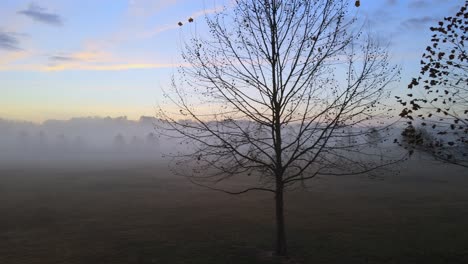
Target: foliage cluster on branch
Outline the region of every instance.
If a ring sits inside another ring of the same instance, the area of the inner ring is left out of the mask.
[[[396,97],[404,107],[400,115],[408,120],[409,125],[417,124],[424,127],[428,127],[438,143],[424,149],[439,159],[448,162],[468,167],[468,59],[466,50],[468,26],[468,0],[454,16],[446,17],[435,26],[430,28],[433,33],[431,40],[431,45],[427,46],[420,62],[421,67],[420,74],[417,78],[413,78],[407,89],[414,90],[407,94],[406,98]],[[411,141],[414,148],[419,146]]]

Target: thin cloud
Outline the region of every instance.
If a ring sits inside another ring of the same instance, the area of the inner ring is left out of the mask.
[[[161,26],[157,27],[153,30],[142,33],[138,35],[143,38],[150,38],[163,32],[180,28],[181,27],[176,24],[175,20],[173,24],[168,24]],[[195,20],[200,17],[205,16],[212,14],[218,13],[224,10],[226,8],[223,6],[217,6],[211,9],[202,10],[195,12],[188,17],[187,19],[191,18]],[[188,20],[183,20],[186,21]]]
[[[9,64],[11,63],[3,64],[0,61],[0,71],[26,71],[49,72],[76,71],[114,71],[137,70],[153,69],[164,68],[175,68],[181,66],[189,67],[189,65],[183,65],[171,63],[128,63],[90,64],[79,62],[75,62],[71,61],[71,62],[58,63],[53,65],[35,64]]]
[[[144,32],[138,35],[139,37],[144,38],[150,38],[163,32],[175,29],[176,29],[180,26],[177,26],[174,22],[174,24],[160,26],[150,31]]]
[[[429,16],[423,16],[425,17],[415,18],[411,18],[404,21],[403,21],[401,25],[405,28],[408,29],[421,29],[427,27],[428,24],[437,22],[437,19],[434,18]]]
[[[131,16],[138,17],[145,17],[152,16],[160,12],[164,9],[174,5],[177,3],[177,0],[160,0],[156,1],[152,0],[129,0],[128,5],[129,3],[129,7],[128,11]]]
[[[426,7],[430,5],[427,1],[423,0],[414,0],[416,1],[411,1],[408,5],[408,7],[414,9],[418,9]]]
[[[66,55],[54,55],[49,57],[49,60],[56,62],[71,61],[73,61],[77,59]]]
[[[63,25],[63,19],[57,14],[46,11],[48,10],[34,3],[31,3],[28,7],[27,9],[18,11],[19,14],[24,15],[34,20],[35,21],[45,23],[50,25],[59,26]]]
[[[195,19],[196,18],[203,16],[204,16],[221,12],[225,10],[225,7],[220,5],[219,6],[215,6],[214,8],[203,10],[198,11],[192,14],[191,17]]]
[[[21,50],[20,46],[20,42],[18,38],[18,34],[10,32],[6,32],[0,31],[0,49],[4,50],[13,51]]]
[[[396,5],[398,2],[397,0],[386,0],[386,4],[392,6]]]
[[[18,66],[18,62],[21,60],[29,57],[32,56],[33,52],[29,51],[22,50],[18,50],[14,52],[10,52],[3,54],[0,57],[0,70],[5,69],[9,67],[13,67]]]
[[[48,60],[54,65],[61,63],[76,63],[80,62],[85,63],[104,63],[114,61],[116,57],[109,52],[90,50],[84,50],[79,52],[71,53],[62,53],[64,52],[57,53],[48,57]]]
[[[168,63],[133,63],[111,64],[106,65],[86,64],[76,64],[65,64],[48,66],[40,70],[47,71],[58,71],[75,70],[98,71],[115,71],[130,70],[145,69],[168,68],[174,68],[181,65],[179,65]]]
[[[49,56],[49,64],[39,68],[40,71],[64,71],[73,70],[96,71],[112,71],[133,70],[144,69],[167,68],[173,68],[179,66],[174,64],[162,62],[158,63],[145,61],[140,61],[129,59],[124,59],[120,56],[108,52],[104,52],[89,50],[85,50],[73,53],[59,53]]]

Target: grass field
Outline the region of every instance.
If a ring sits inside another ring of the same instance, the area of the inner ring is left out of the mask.
[[[0,166],[0,264],[67,263],[71,264],[168,263],[385,263],[468,263],[468,177],[462,169],[438,165],[428,161],[409,161],[399,166],[400,174],[371,178],[365,176],[317,178],[310,182],[310,189],[290,192],[286,197],[286,222],[291,258],[286,260],[270,257],[273,246],[274,230],[273,196],[265,193],[253,193],[241,196],[233,196],[204,189],[188,183],[186,179],[171,175],[166,165],[145,163],[68,166]]]

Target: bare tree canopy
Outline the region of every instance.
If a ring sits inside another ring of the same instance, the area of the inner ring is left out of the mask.
[[[435,26],[430,28],[432,32],[431,45],[427,46],[426,50],[422,56],[420,76],[412,80],[408,87],[410,89],[424,87],[423,91],[416,90],[406,95],[406,100],[397,97],[398,101],[405,107],[400,115],[409,120],[409,124],[416,123],[430,128],[433,136],[431,141],[421,141],[421,135],[415,133],[415,138],[408,139],[409,146],[430,153],[440,160],[461,166],[468,167],[468,59],[465,46],[467,41],[468,21],[468,0],[454,16],[446,17]]]
[[[181,67],[173,80],[172,90],[166,92],[169,106],[160,106],[158,116],[165,124],[162,133],[178,137],[185,149],[173,155],[177,162],[173,169],[186,176],[194,183],[234,194],[244,193],[253,190],[275,193],[277,230],[277,255],[287,255],[283,209],[283,192],[319,175],[347,175],[365,173],[388,164],[388,160],[382,163],[381,159],[372,159],[373,154],[367,152],[369,145],[366,139],[370,126],[375,126],[389,112],[379,101],[387,95],[386,88],[398,75],[397,67],[390,65],[387,51],[368,35],[363,33],[356,25],[356,20],[348,14],[357,7],[344,0],[264,0],[260,1],[236,0],[233,10],[228,9],[207,20],[211,35],[204,38],[194,34],[185,44],[183,58],[188,66]],[[234,176],[254,178],[257,185],[235,190],[221,188],[217,184]]]

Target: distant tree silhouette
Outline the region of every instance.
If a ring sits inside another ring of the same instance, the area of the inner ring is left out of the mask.
[[[29,140],[29,133],[27,131],[23,130],[22,130],[18,132],[18,140],[27,141]]]
[[[276,254],[282,256],[287,254],[284,214],[284,192],[317,176],[346,175],[365,173],[389,164],[394,161],[364,161],[360,159],[367,144],[362,139],[368,133],[353,129],[384,117],[386,111],[380,107],[379,101],[386,96],[385,88],[398,75],[398,69],[389,64],[387,51],[369,36],[353,26],[357,20],[348,17],[350,0],[237,0],[233,12],[226,11],[207,20],[211,35],[206,41],[194,34],[186,44],[183,58],[190,67],[180,67],[179,78],[174,78],[172,88],[165,95],[172,107],[160,106],[158,116],[163,122],[161,133],[178,139],[183,148],[171,156],[175,159],[173,170],[177,173],[187,176],[193,183],[231,194],[240,194],[252,191],[262,191],[274,194],[276,211]],[[257,184],[238,190],[228,190],[219,184],[235,176],[255,177]],[[351,136],[353,140],[339,146],[337,142]]]
[[[64,133],[61,133],[57,135],[56,139],[57,147],[62,150],[66,148],[68,144],[68,142],[67,138]]]
[[[151,132],[147,134],[146,139],[147,142],[151,142],[155,141],[156,137],[155,133]]]
[[[29,132],[25,131],[26,130],[22,130],[18,132],[17,138],[19,146],[24,150],[24,149],[29,148],[31,144],[31,140],[30,137]]]
[[[134,135],[131,140],[130,143],[134,151],[139,151],[143,147],[144,143],[142,139],[137,136]]]
[[[439,144],[424,147],[425,151],[433,155],[439,160],[468,168],[468,59],[466,50],[468,25],[468,0],[454,16],[446,17],[435,26],[430,28],[432,32],[431,45],[427,46],[426,50],[422,56],[420,75],[412,80],[408,87],[409,89],[420,88],[408,93],[404,98],[396,97],[404,107],[400,115],[408,120],[410,127],[413,123],[430,128],[431,133]],[[421,150],[420,145],[413,145]],[[409,141],[415,144],[417,140]]]
[[[125,147],[126,143],[124,136],[122,134],[118,133],[114,138],[114,139],[113,143],[115,147],[120,148],[121,148]]]
[[[47,135],[44,131],[40,131],[38,136],[39,138],[39,145],[43,147],[47,145],[48,141]]]
[[[75,137],[73,143],[73,149],[76,150],[81,150],[85,149],[86,143],[83,137],[78,135],[78,136]]]
[[[152,132],[151,132],[147,134],[145,140],[146,141],[145,144],[151,148],[158,146],[158,142],[159,142],[158,138],[156,134]]]
[[[388,127],[383,128],[371,127],[367,132],[366,137],[366,141],[369,146],[374,149],[379,156],[381,161],[385,160],[384,159],[384,152],[385,152],[382,148],[384,147],[381,145],[385,140],[385,135],[384,133],[388,132]]]
[[[401,140],[398,142],[401,146],[408,150],[410,155],[413,155],[415,151],[426,153],[430,153],[430,150],[434,148],[444,144],[444,143],[441,139],[437,139],[423,127],[414,127],[413,125],[409,125],[405,127],[401,134]]]
[[[367,136],[368,143],[376,147],[383,140],[383,136],[378,128],[373,127],[371,128],[370,128],[366,136]]]

